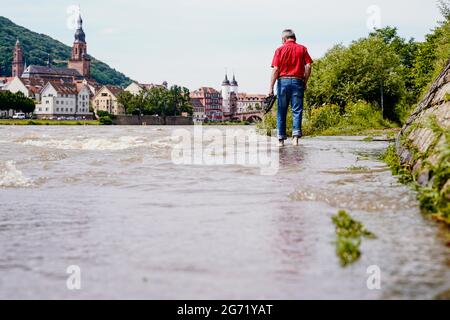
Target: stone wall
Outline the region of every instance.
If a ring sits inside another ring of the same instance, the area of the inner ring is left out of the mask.
[[[443,156],[449,145],[448,139],[450,127],[450,60],[447,65],[432,85],[423,99],[416,108],[403,128],[397,140],[397,150],[402,162],[410,168],[418,183],[423,186],[431,185],[433,182],[434,169],[443,161],[448,161],[448,157]],[[450,186],[450,182],[448,181],[443,190]]]
[[[153,116],[148,116],[126,115],[116,116],[113,120],[114,125],[192,125],[193,121],[192,117],[170,116],[165,117]]]

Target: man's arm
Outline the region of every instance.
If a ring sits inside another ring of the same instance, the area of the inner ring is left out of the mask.
[[[311,64],[307,64],[305,67],[305,89],[307,88],[307,84],[309,79],[311,75],[312,70],[312,66]]]
[[[272,72],[271,78],[270,82],[269,95],[274,95],[274,89],[275,83],[277,80],[279,75],[279,71],[278,67],[273,67]]]

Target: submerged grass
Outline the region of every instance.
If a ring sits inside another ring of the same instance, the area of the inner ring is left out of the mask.
[[[351,166],[347,168],[348,171],[357,173],[360,172],[364,173],[365,172],[370,172],[371,170],[370,168],[362,166],[357,166],[353,165],[355,166]]]
[[[341,265],[345,267],[357,261],[361,255],[360,247],[362,237],[372,239],[377,238],[374,234],[366,229],[362,223],[353,219],[346,211],[343,210],[338,212],[339,213],[331,218],[336,228],[336,253],[340,260]]]

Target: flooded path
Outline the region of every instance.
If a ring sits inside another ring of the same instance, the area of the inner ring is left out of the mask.
[[[421,217],[414,193],[409,187],[399,184],[377,157],[387,146],[387,142],[363,142],[360,137],[326,137],[304,139],[300,148],[288,147],[280,150],[280,169],[275,176],[262,176],[258,169],[236,165],[220,166],[196,166],[176,165],[170,160],[174,142],[170,137],[174,127],[0,127],[0,298],[59,298],[68,299],[91,298],[200,299],[313,299],[320,298],[343,299],[429,299],[450,288],[450,251],[438,237],[436,225]],[[362,241],[362,258],[350,267],[342,268],[335,253],[335,231],[330,217],[343,208],[377,235],[377,239]],[[81,268],[82,288],[78,292],[66,289],[66,268],[75,264]],[[382,290],[368,290],[366,269],[372,265],[380,266],[382,274]]]

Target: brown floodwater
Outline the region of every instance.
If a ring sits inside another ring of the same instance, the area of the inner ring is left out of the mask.
[[[438,227],[420,214],[414,192],[398,182],[376,157],[387,147],[387,142],[365,142],[359,137],[325,137],[304,139],[299,148],[288,146],[279,151],[279,171],[274,175],[263,175],[257,168],[240,165],[182,165],[173,163],[171,156],[176,141],[171,137],[174,127],[162,127],[0,126],[0,298],[81,299],[88,298],[165,299],[430,299],[450,288],[450,250],[438,236]],[[331,217],[343,208],[376,235],[376,239],[362,241],[362,257],[350,267],[342,268],[335,252],[335,232]],[[81,268],[81,290],[67,290],[67,269],[71,264]],[[381,290],[369,290],[367,268],[374,265],[381,269]]]

